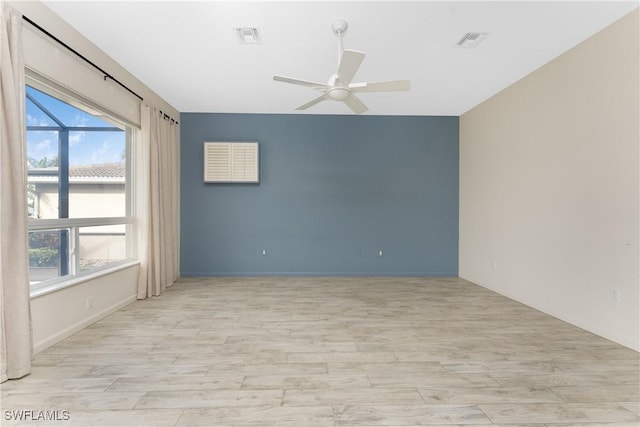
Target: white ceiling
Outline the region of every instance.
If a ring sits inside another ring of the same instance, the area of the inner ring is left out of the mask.
[[[126,1],[45,1],[46,5],[181,112],[288,113],[319,94],[310,88],[272,81],[272,75],[277,74],[325,83],[338,66],[338,39],[331,29],[333,20],[344,19],[350,24],[344,38],[344,48],[363,51],[368,54],[353,81],[411,79],[411,92],[359,94],[360,99],[369,107],[368,115],[459,115],[500,91],[638,7],[638,0],[630,1],[528,1],[495,2],[475,1],[361,1],[347,2],[325,1],[266,2],[228,1]],[[305,114],[352,114],[342,102],[327,101],[310,108]],[[262,43],[254,45],[240,45],[235,27],[259,27]],[[455,48],[455,44],[468,32],[489,32],[490,36],[475,49]]]

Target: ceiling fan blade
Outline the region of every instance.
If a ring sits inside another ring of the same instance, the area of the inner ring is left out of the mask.
[[[304,110],[322,101],[328,97],[328,93],[326,93],[296,108],[296,110]]]
[[[323,83],[314,82],[295,78],[288,77],[275,75],[273,76],[273,80],[282,82],[310,87],[317,89],[327,88],[331,86],[329,86]]]
[[[355,92],[377,92],[400,91],[406,91],[410,90],[410,80],[397,80],[395,81],[386,81],[372,82],[354,83],[349,85],[349,89]]]
[[[345,99],[344,98],[344,102],[351,108],[354,113],[359,114],[366,112],[368,109],[366,105],[358,98],[353,94],[352,94]]]
[[[344,50],[341,58],[337,73],[338,79],[345,85],[349,85],[359,68],[365,56],[365,53],[357,51],[351,50]]]

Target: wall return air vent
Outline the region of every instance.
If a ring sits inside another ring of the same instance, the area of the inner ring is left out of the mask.
[[[257,142],[204,142],[204,183],[259,183],[259,150]]]

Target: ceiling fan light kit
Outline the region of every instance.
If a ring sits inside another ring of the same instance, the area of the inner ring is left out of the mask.
[[[326,84],[284,76],[274,75],[273,80],[281,82],[309,87],[323,94],[296,108],[296,110],[304,110],[324,100],[343,101],[355,114],[360,114],[369,110],[366,106],[355,94],[359,92],[375,92],[408,91],[410,87],[410,80],[405,80],[351,83],[366,55],[362,52],[353,50],[343,50],[342,37],[349,24],[344,20],[336,20],[332,25],[332,30],[338,37],[338,70],[331,76]]]
[[[342,101],[347,98],[350,94],[350,90],[346,88],[340,87],[335,87],[328,89],[328,94],[329,98],[330,98],[337,101]]]

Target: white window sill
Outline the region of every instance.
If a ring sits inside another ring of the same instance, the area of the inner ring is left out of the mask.
[[[104,276],[129,268],[140,264],[138,260],[127,260],[112,266],[94,271],[86,274],[56,281],[33,290],[31,290],[30,297],[35,298],[70,287],[95,279]]]

